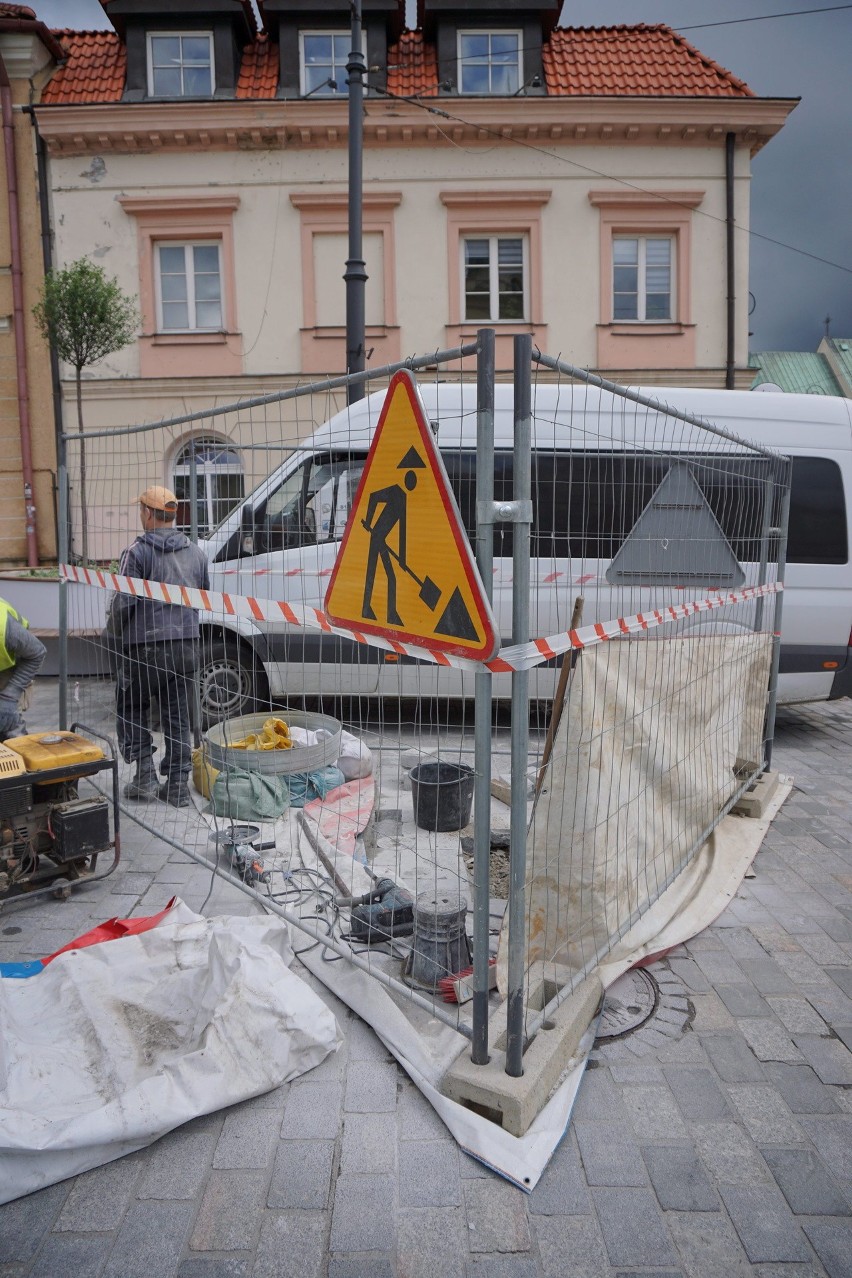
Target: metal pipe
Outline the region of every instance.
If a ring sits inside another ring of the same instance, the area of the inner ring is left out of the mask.
[[[474,872],[473,947],[473,1037],[471,1059],[473,1064],[483,1065],[488,1063],[489,942],[490,860],[492,673],[479,668],[475,676]],[[495,392],[495,330],[483,329],[478,333],[477,386],[476,560],[485,594],[490,603],[493,595],[494,408]]]
[[[363,217],[362,200],[363,178],[363,98],[365,67],[362,43],[361,0],[351,0],[351,49],[347,63],[349,104],[348,169],[348,256],[344,278],[346,286],[346,368],[349,375],[363,371],[365,367],[365,296],[367,276],[363,252]],[[364,397],[363,383],[350,383],[347,389],[347,401],[350,405]]]
[[[768,478],[763,481],[763,497],[761,539],[761,557],[758,572],[757,584],[762,586],[765,582],[768,566],[770,535],[775,483],[773,478]],[[765,598],[761,595],[756,601],[754,627],[754,632],[761,632],[763,625],[764,608]]]
[[[734,183],[735,133],[727,132],[725,140],[726,227],[726,264],[727,286],[726,329],[726,389],[733,389],[735,385],[735,329],[736,321],[735,306],[736,302],[735,285],[735,216]]]
[[[527,835],[527,776],[529,741],[529,672],[525,670],[512,673],[511,725],[510,868],[508,910],[508,950],[506,1059],[505,1072],[513,1078],[523,1075],[524,1026],[524,974],[526,945],[525,894]],[[531,487],[531,374],[532,342],[528,333],[514,337],[514,407],[513,500],[519,508],[513,527],[512,643],[519,644],[529,640]]]
[[[197,545],[198,541],[197,481],[197,461],[194,438],[190,442],[189,472],[190,490],[190,540]]]
[[[746,448],[750,451],[775,459],[778,455],[777,451],[741,437],[697,415],[671,407],[662,400],[655,397],[645,395],[628,387],[618,384],[558,359],[543,355],[538,349],[532,356],[534,362],[576,380],[603,390],[689,424],[695,425],[719,437]]]
[[[780,659],[783,592],[779,592],[775,598],[775,604],[773,626],[773,650],[769,684],[769,692],[766,718],[764,755],[766,769],[770,769],[772,756],[777,703],[777,691]],[[777,562],[777,581],[783,581],[786,568],[786,562],[791,491],[792,461],[788,456],[780,460],[777,472],[782,489],[782,499],[779,544]]]
[[[37,514],[34,493],[34,479],[32,455],[26,337],[24,318],[23,276],[18,182],[12,99],[10,83],[4,61],[0,55],[0,109],[2,124],[7,185],[13,306],[13,324],[15,343],[16,383],[28,567],[38,566]]]

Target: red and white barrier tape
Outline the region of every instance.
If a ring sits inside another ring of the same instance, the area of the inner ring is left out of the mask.
[[[309,606],[151,581],[68,564],[60,566],[60,573],[66,580],[120,594],[198,609],[218,617],[239,616],[254,621],[276,622],[337,635],[402,655],[407,655],[441,665],[473,670],[485,668],[495,673],[528,670],[572,649],[578,650],[612,639],[636,634],[701,613],[775,594],[784,589],[782,582],[772,582],[731,592],[716,592],[712,597],[675,604],[626,617],[596,623],[521,644],[505,646],[488,663],[437,653],[415,645],[361,633],[357,630],[333,625],[321,610]]]

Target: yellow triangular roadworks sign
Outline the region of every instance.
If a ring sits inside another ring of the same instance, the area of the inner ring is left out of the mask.
[[[333,623],[369,634],[411,643],[436,652],[488,661],[499,648],[499,636],[441,457],[411,374],[400,370],[391,381],[325,596],[325,611]]]

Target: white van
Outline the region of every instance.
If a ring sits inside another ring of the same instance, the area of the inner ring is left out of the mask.
[[[685,590],[613,574],[613,561],[677,455],[684,454],[739,563],[726,588],[758,581],[761,537],[779,518],[778,508],[762,516],[767,462],[754,454],[745,459],[727,441],[587,385],[541,383],[533,388],[533,506],[530,636],[546,636],[567,629],[576,596],[583,594],[585,625],[698,596],[716,584],[700,572]],[[790,704],[852,694],[852,567],[849,560],[850,505],[852,501],[852,417],[848,400],[830,397],[695,389],[650,388],[640,392],[792,458],[792,490],[783,603],[779,701]],[[338,414],[295,450],[201,545],[209,557],[212,589],[322,607],[331,570],[385,395],[379,391]],[[474,677],[315,631],[203,614],[202,707],[207,720],[239,715],[257,701],[321,695],[424,696],[439,688],[445,696],[473,696]],[[421,384],[421,396],[470,536],[475,522],[476,387],[472,384]],[[512,497],[513,387],[498,384],[495,395],[495,499]],[[511,526],[496,524],[493,610],[504,642],[511,636]],[[531,672],[531,697],[552,696],[557,661]],[[726,623],[727,610],[712,614],[716,630],[740,630],[751,623],[741,605]],[[493,695],[508,696],[508,676],[497,676]],[[768,598],[763,625],[770,629],[774,599]]]

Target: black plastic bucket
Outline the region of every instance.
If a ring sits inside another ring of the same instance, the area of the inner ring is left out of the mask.
[[[415,821],[420,828],[435,832],[456,831],[469,823],[471,815],[474,789],[474,770],[466,765],[443,762],[428,762],[417,765],[410,773],[412,787]]]

